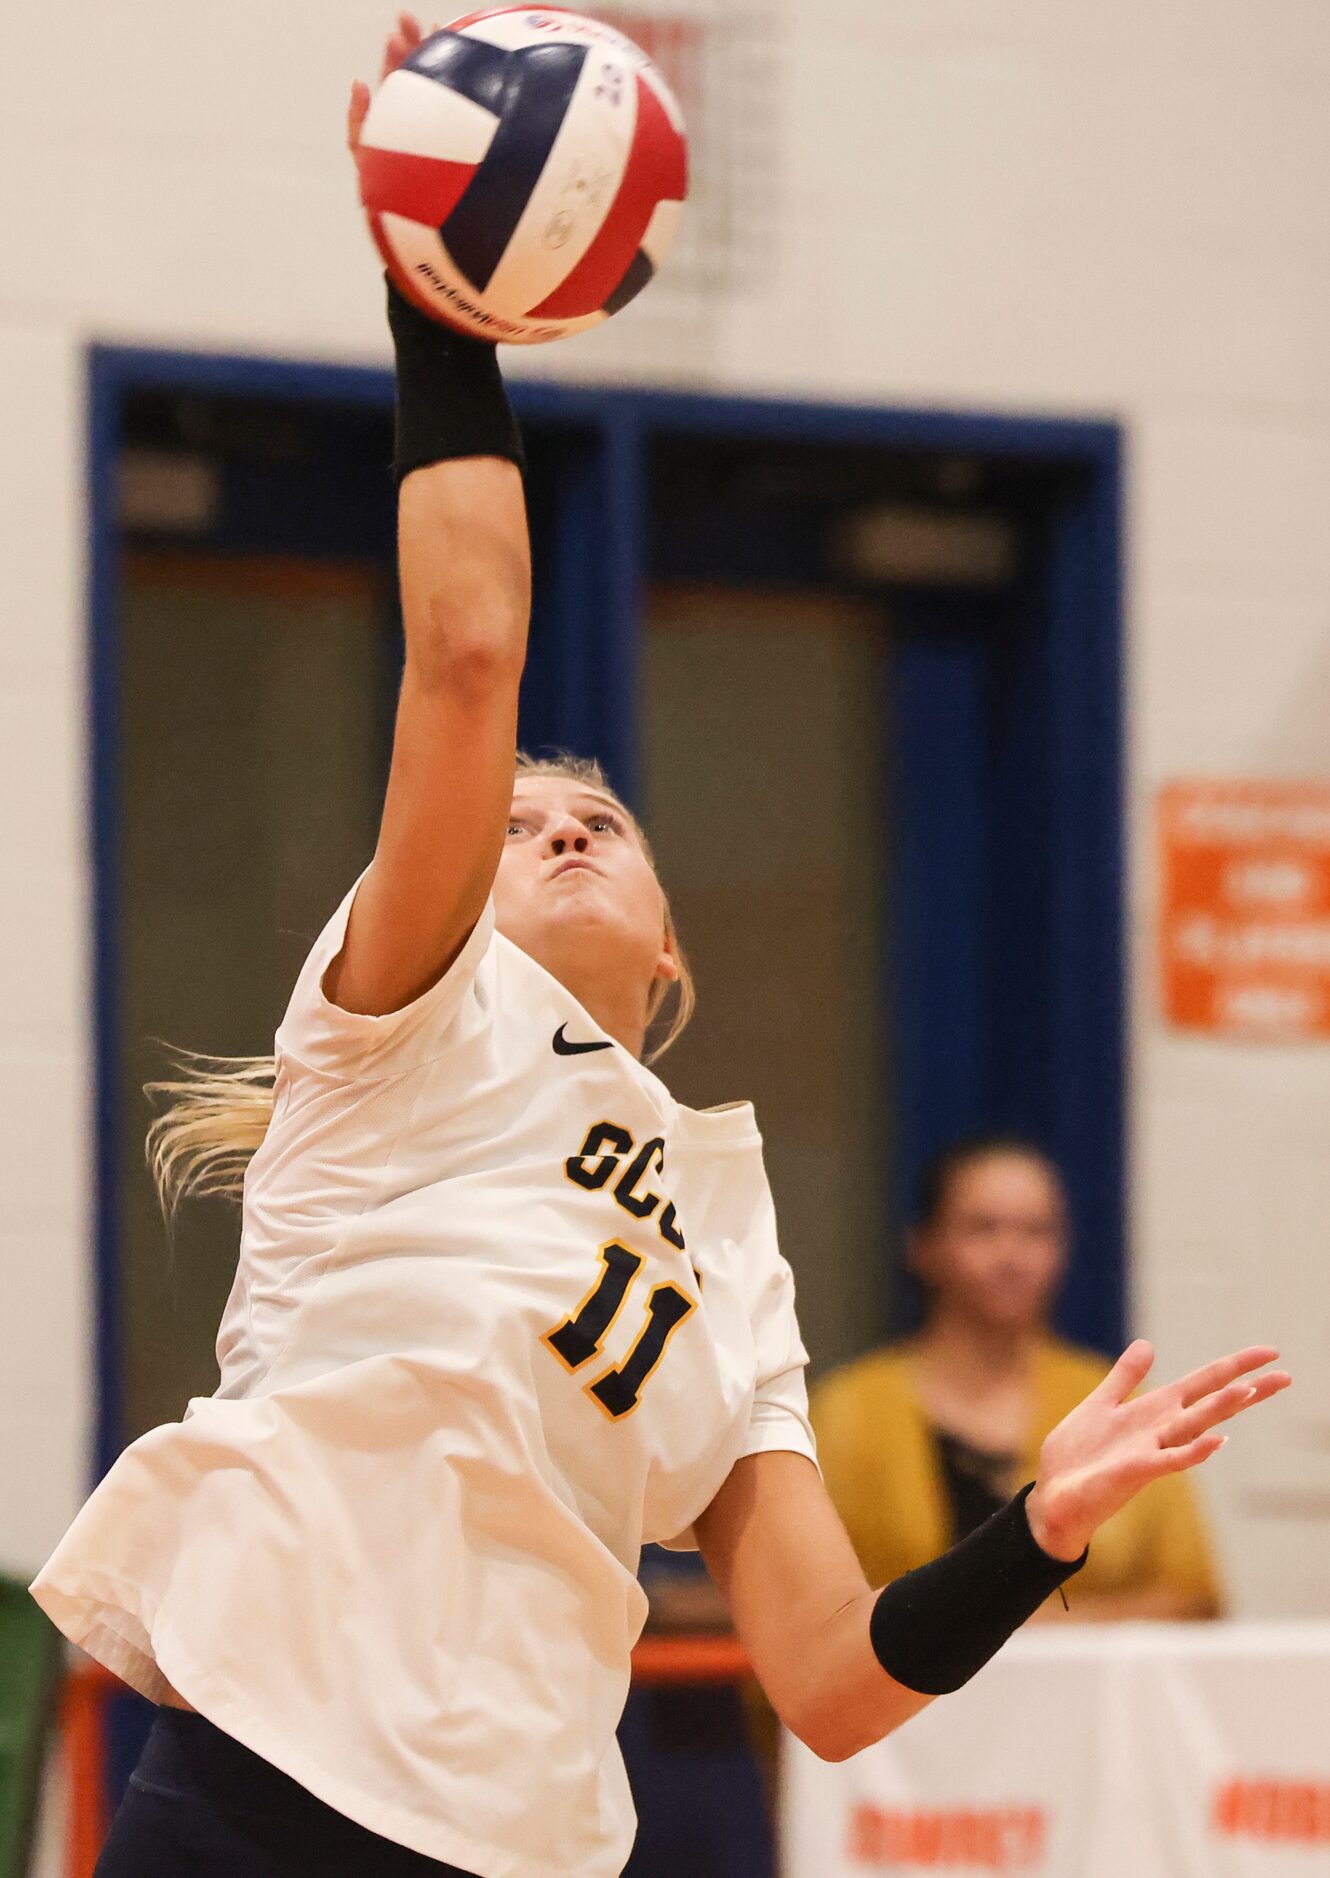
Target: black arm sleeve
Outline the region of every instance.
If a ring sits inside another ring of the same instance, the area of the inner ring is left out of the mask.
[[[388,321],[394,344],[397,382],[394,467],[398,483],[412,471],[437,461],[486,456],[505,458],[523,468],[524,456],[520,433],[505,390],[494,345],[459,333],[420,312],[388,281]]]
[[[893,1679],[918,1693],[933,1695],[953,1692],[971,1678],[1051,1593],[1083,1566],[1089,1550],[1070,1563],[1052,1558],[1036,1544],[1024,1509],[1031,1485],[1014,1499],[942,1556],[894,1581],[879,1593],[870,1619],[870,1638],[878,1660]]]

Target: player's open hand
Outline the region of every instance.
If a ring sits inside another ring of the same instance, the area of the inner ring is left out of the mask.
[[[1193,1467],[1217,1451],[1228,1437],[1217,1432],[1219,1425],[1279,1393],[1292,1381],[1287,1372],[1265,1368],[1279,1353],[1270,1346],[1254,1346],[1201,1367],[1179,1381],[1135,1396],[1154,1364],[1151,1344],[1137,1340],[1125,1351],[1103,1382],[1049,1434],[1041,1449],[1037,1483],[1027,1502],[1027,1513],[1036,1543],[1053,1556],[1069,1560],[1078,1557],[1099,1527],[1153,1479]]]
[[[386,42],[380,78],[380,82],[401,65],[419,46],[428,35],[410,12],[401,12]],[[362,81],[354,81],[348,108],[347,139],[353,155],[358,146],[362,129],[371,101],[371,88]],[[439,30],[437,25],[429,29],[430,34]]]

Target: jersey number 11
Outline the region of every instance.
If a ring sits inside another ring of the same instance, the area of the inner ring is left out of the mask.
[[[542,1339],[569,1372],[576,1372],[601,1353],[605,1339],[623,1307],[644,1258],[616,1240],[600,1248],[602,1268],[594,1285],[576,1309]],[[588,1394],[612,1419],[620,1419],[637,1408],[643,1387],[659,1363],[672,1333],[694,1309],[694,1302],[672,1282],[654,1285],[647,1302],[646,1321],[622,1364],[606,1370],[584,1386]]]

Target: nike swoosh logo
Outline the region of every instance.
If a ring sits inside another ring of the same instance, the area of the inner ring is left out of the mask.
[[[565,1034],[566,1026],[562,1024],[553,1036],[553,1049],[556,1055],[571,1056],[607,1049],[613,1047],[611,1041],[570,1041]]]

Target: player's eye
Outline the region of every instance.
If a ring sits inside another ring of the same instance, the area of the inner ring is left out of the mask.
[[[506,836],[511,837],[524,835],[527,831],[525,824],[518,820],[510,819],[507,825]]]
[[[623,834],[625,826],[619,818],[608,812],[600,812],[587,819],[587,826],[593,832],[606,832],[616,834]]]

